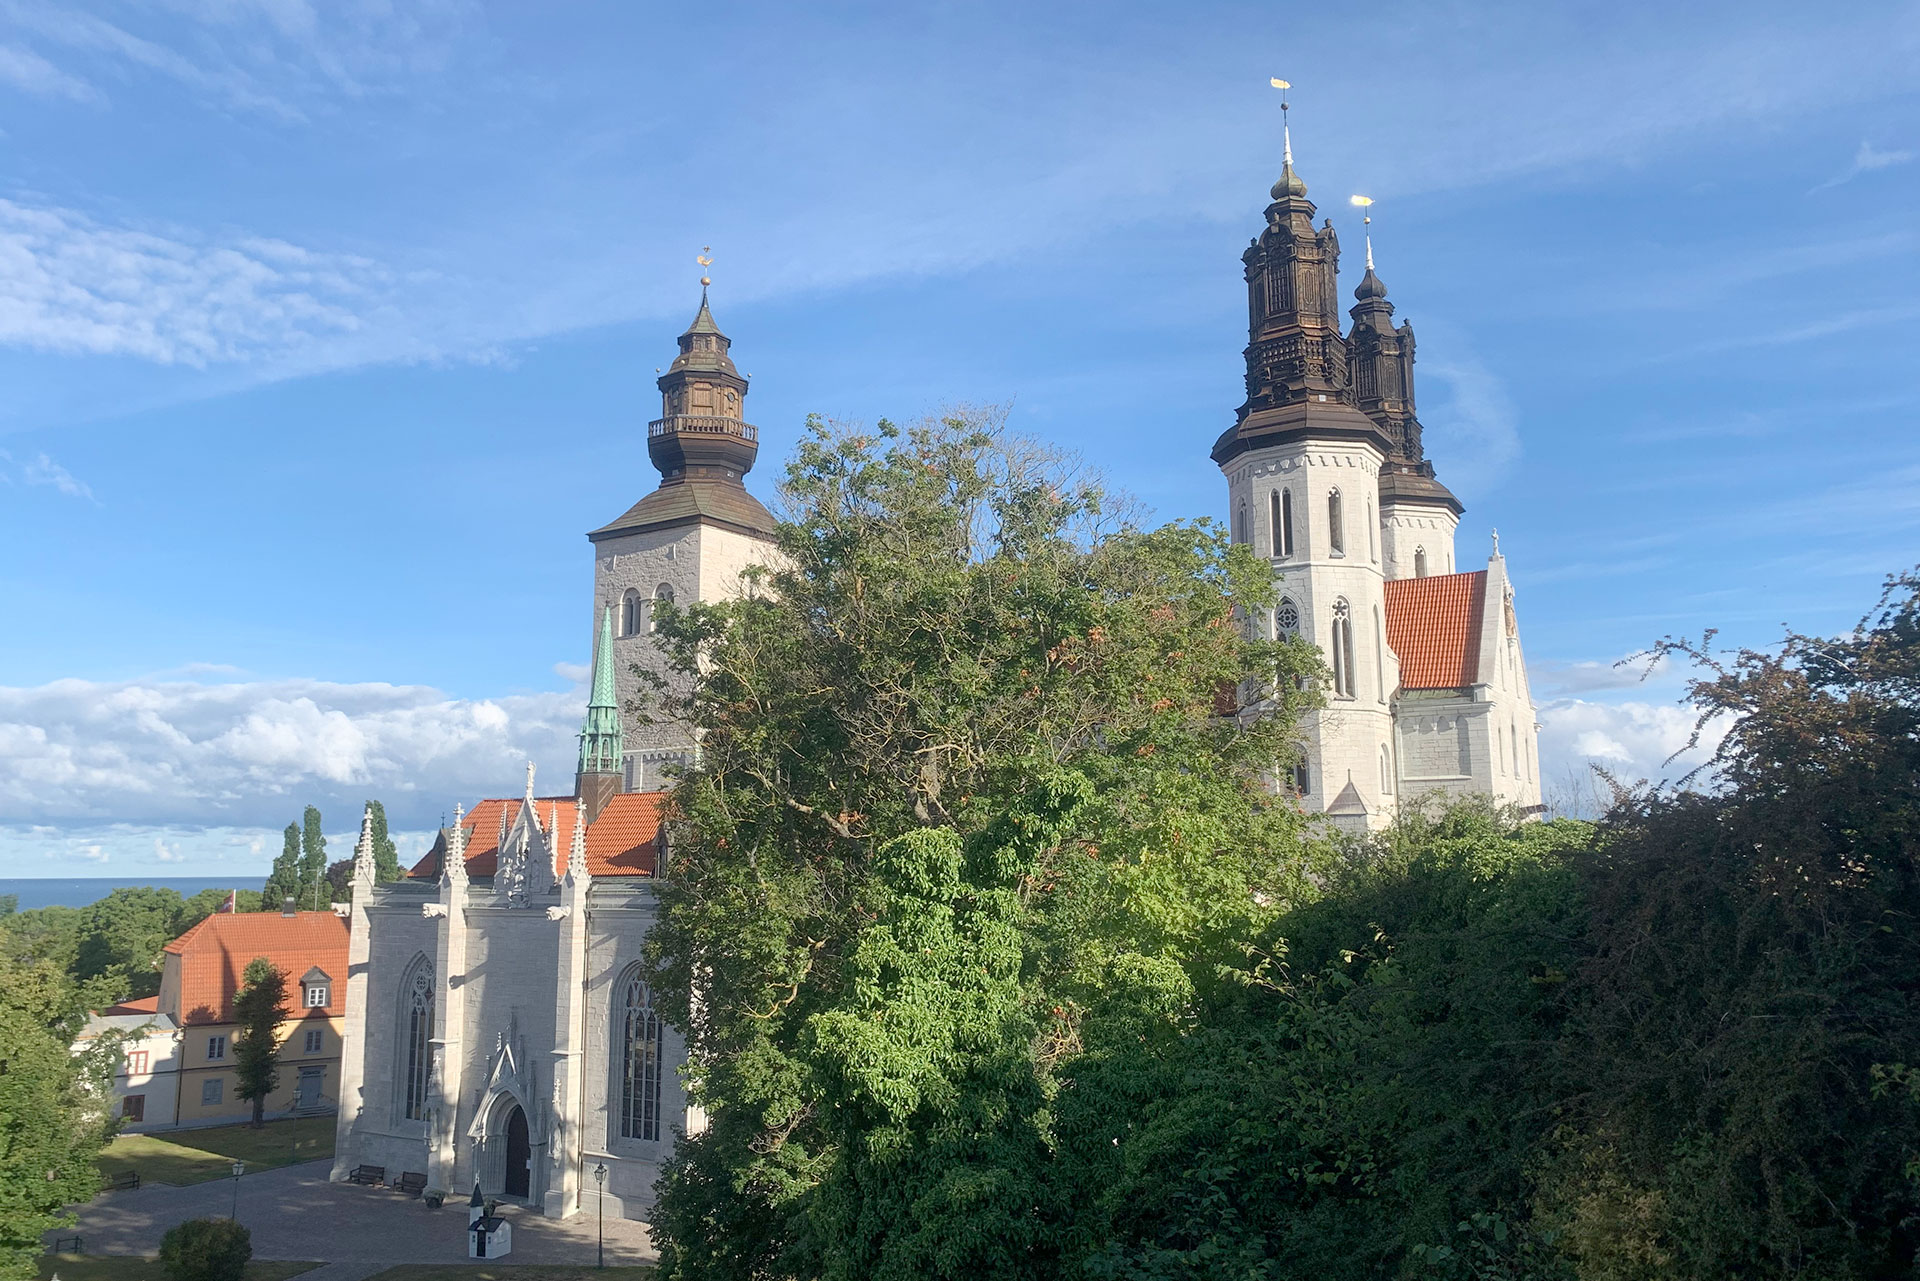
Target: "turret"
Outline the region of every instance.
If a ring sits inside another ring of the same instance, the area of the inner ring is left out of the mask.
[[[623,791],[624,745],[617,698],[613,655],[614,643],[613,608],[604,607],[602,623],[594,652],[590,698],[581,733],[575,792],[588,824],[594,822],[613,796]]]
[[[1294,169],[1289,127],[1284,125],[1283,172],[1271,189],[1265,227],[1242,256],[1249,306],[1249,343],[1246,349],[1246,400],[1238,410],[1236,426],[1218,438],[1211,455],[1222,467],[1245,450],[1306,436],[1370,441],[1385,452],[1391,444],[1378,426],[1356,408],[1346,341],[1341,336],[1337,288],[1339,241],[1330,222],[1314,227],[1315,205],[1307,199],[1305,182]]]

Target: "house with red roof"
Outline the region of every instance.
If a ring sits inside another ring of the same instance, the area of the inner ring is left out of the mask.
[[[114,1083],[117,1110],[129,1130],[143,1131],[227,1124],[252,1119],[252,1104],[238,1096],[233,1045],[240,1030],[232,1009],[245,969],[255,959],[267,959],[286,979],[288,1018],[279,1031],[279,1084],[264,1106],[267,1118],[330,1114],[338,1105],[349,929],[335,912],[288,910],[281,912],[213,913],[164,946],[160,993],[94,1013],[82,1035],[83,1040],[111,1031],[122,1038],[121,1064]]]

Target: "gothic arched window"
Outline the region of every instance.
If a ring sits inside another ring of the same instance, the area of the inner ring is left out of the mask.
[[[1416,548],[1414,558],[1414,569],[1416,577],[1425,577],[1428,573],[1428,567],[1427,554],[1423,546]]]
[[[1350,610],[1345,599],[1335,603],[1331,650],[1334,689],[1336,694],[1351,698],[1355,693],[1354,650]]]
[[[643,629],[644,606],[640,595],[636,590],[630,589],[623,595],[620,614],[620,628],[622,636],[631,636],[639,634]]]
[[[1280,491],[1279,507],[1280,515],[1280,556],[1291,557],[1294,553],[1294,532],[1293,509],[1290,489]]]
[[[1234,541],[1243,544],[1251,543],[1248,528],[1248,518],[1246,502],[1243,498],[1239,503],[1236,512],[1234,535]]]
[[[1338,489],[1329,490],[1328,499],[1329,538],[1332,555],[1344,555],[1344,534],[1342,514],[1342,499]]]
[[[1300,627],[1300,615],[1296,604],[1289,598],[1283,597],[1276,608],[1275,615],[1276,638],[1281,639],[1297,633]]]
[[[661,583],[656,588],[652,599],[651,606],[656,606],[663,603],[670,606],[674,603],[675,598],[673,590],[669,584]],[[650,607],[648,611],[646,630],[650,633],[655,630],[655,622],[654,609]]]
[[[425,1120],[431,1075],[431,1045],[434,1017],[434,981],[432,968],[423,955],[411,967],[402,985],[400,1007],[401,1032],[398,1071],[402,1086],[402,1117],[407,1120]]]
[[[1380,764],[1381,794],[1386,795],[1391,795],[1393,791],[1393,779],[1390,752],[1386,746],[1382,745],[1380,749]]]
[[[1369,559],[1377,563],[1378,557],[1376,547],[1376,521],[1373,501],[1370,497],[1367,503],[1367,538]]]
[[[629,977],[620,994],[619,1014],[622,1028],[619,1116],[620,1138],[658,1141],[660,1134],[662,1055],[662,1024],[652,1005],[650,987],[636,974]]]
[[[1291,774],[1293,789],[1298,795],[1304,795],[1308,793],[1310,780],[1309,769],[1306,760],[1302,759],[1293,766]]]

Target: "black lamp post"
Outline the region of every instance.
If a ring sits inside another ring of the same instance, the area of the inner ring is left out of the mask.
[[[608,1170],[603,1162],[597,1162],[592,1172],[598,1186],[599,1216],[597,1268],[604,1268],[604,1191]]]
[[[234,1181],[232,1209],[231,1219],[237,1222],[237,1203],[239,1182],[245,1171],[244,1162],[235,1160],[230,1166]]]

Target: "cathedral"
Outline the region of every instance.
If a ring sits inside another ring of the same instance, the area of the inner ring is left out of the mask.
[[[742,591],[742,570],[772,556],[774,520],[743,484],[757,457],[758,433],[743,417],[747,386],[708,307],[704,278],[701,305],[658,385],[663,405],[646,438],[660,484],[617,519],[591,531],[593,668],[573,787],[567,795],[537,795],[531,765],[520,797],[483,799],[456,817],[404,880],[376,887],[371,829],[364,825],[354,863],[336,1178],[414,1175],[449,1196],[474,1186],[562,1218],[586,1209],[643,1218],[674,1140],[704,1123],[681,1089],[684,1042],[657,1012],[641,966],[641,948],[659,909],[654,886],[673,869],[662,812],[672,776],[698,759],[687,727],[638,721],[628,710],[641,692],[633,666],[655,667],[651,617],[657,604],[723,599]],[[1343,334],[1337,287],[1338,241],[1293,169],[1290,140],[1262,230],[1243,256],[1250,314],[1245,401],[1210,453],[1226,479],[1231,537],[1271,560],[1279,587],[1276,607],[1246,624],[1268,636],[1305,635],[1321,648],[1331,674],[1325,707],[1304,720],[1302,761],[1280,785],[1337,827],[1361,833],[1389,823],[1398,805],[1435,793],[1481,795],[1538,813],[1537,737],[1510,583],[1497,544],[1484,569],[1456,570],[1454,538],[1462,508],[1425,455],[1413,394],[1414,342],[1369,259]]]

